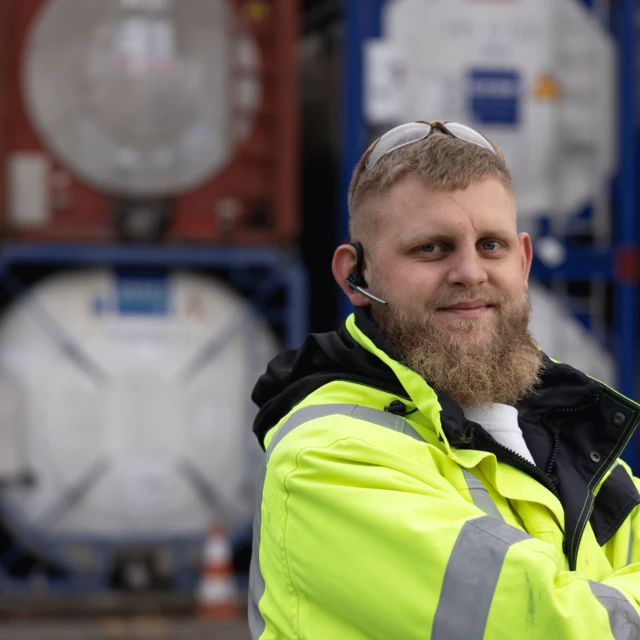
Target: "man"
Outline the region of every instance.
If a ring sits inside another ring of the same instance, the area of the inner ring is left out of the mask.
[[[513,183],[499,150],[479,133],[460,124],[421,122],[394,128],[370,147],[355,171],[349,195],[352,244],[338,247],[333,262],[333,275],[356,309],[339,332],[310,336],[300,350],[277,357],[254,389],[254,399],[261,408],[254,429],[267,452],[266,474],[256,515],[250,591],[250,621],[253,639],[302,638],[308,640],[557,638],[640,639],[640,563],[640,497],[634,480],[619,456],[640,419],[640,406],[566,364],[556,363],[539,351],[528,332],[529,304],[526,287],[533,253],[529,236],[517,233]]]

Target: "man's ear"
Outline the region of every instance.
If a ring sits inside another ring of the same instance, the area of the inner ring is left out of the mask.
[[[523,274],[525,281],[525,286],[528,286],[528,281],[532,263],[533,253],[531,238],[528,233],[519,233],[518,240],[520,245]]]
[[[345,281],[347,277],[356,271],[357,259],[356,249],[351,244],[343,244],[336,249],[332,263],[332,272],[337,283],[354,306],[361,307],[370,306],[371,302],[364,296],[353,290],[347,285]]]

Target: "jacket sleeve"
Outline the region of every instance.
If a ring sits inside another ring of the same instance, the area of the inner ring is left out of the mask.
[[[582,573],[564,571],[553,546],[484,513],[465,499],[439,471],[436,460],[417,459],[409,465],[394,454],[392,447],[376,446],[355,437],[340,437],[303,448],[287,448],[285,439],[274,452],[267,470],[263,508],[263,532],[273,543],[260,548],[266,565],[282,572],[290,601],[279,605],[290,610],[291,629],[269,637],[372,639],[436,640],[497,638],[630,640],[640,638],[640,564],[625,567],[600,583],[591,582]]]

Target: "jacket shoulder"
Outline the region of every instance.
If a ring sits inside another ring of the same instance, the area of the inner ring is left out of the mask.
[[[441,448],[433,426],[425,423],[423,417],[416,413],[410,400],[388,392],[354,383],[337,381],[328,384],[309,395],[297,405],[266,435],[265,442],[268,462],[275,456],[279,458],[295,455],[302,449],[327,447],[340,440],[358,440],[362,445],[382,450],[389,455],[425,456],[425,445]]]

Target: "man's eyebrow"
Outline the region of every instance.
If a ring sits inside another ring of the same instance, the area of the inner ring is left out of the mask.
[[[400,243],[404,246],[417,246],[422,244],[437,243],[455,243],[457,234],[444,232],[440,231],[436,232],[423,231],[404,235],[399,238]],[[477,234],[477,239],[480,240],[487,238],[493,238],[507,241],[513,238],[514,234],[505,229],[487,229]]]
[[[513,232],[506,229],[488,229],[478,234],[479,239],[490,238],[497,238],[503,240],[507,240],[512,238],[516,236]]]
[[[403,245],[416,246],[423,244],[442,242],[453,242],[456,234],[452,234],[440,232],[433,232],[423,231],[405,235],[400,237],[400,241]]]

